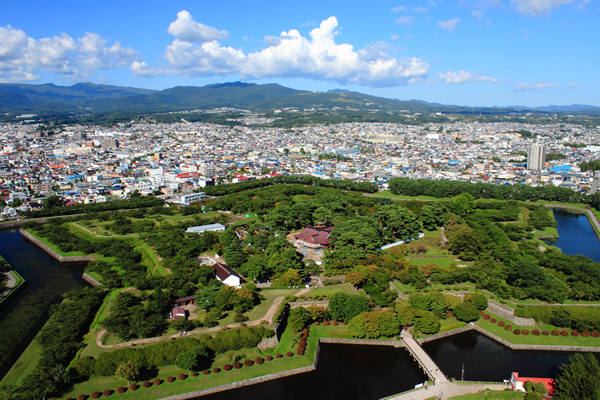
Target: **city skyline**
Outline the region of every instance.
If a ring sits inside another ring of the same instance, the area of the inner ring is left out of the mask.
[[[213,4],[147,2],[142,9],[137,3],[125,1],[111,6],[66,1],[57,6],[35,1],[26,5],[12,3],[4,5],[0,21],[0,82],[72,84],[78,81],[157,89],[179,86],[202,86],[213,83],[239,80],[261,84],[272,82],[297,89],[325,91],[338,88],[402,100],[416,99],[447,104],[474,106],[537,106],[579,104],[600,105],[595,94],[600,86],[594,76],[600,56],[591,53],[588,46],[600,36],[592,25],[600,10],[596,2],[585,0],[513,0],[509,1],[444,3],[433,1],[388,1],[375,4],[344,2],[281,4],[276,2]]]

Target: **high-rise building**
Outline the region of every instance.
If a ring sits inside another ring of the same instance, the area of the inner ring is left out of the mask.
[[[546,151],[544,146],[540,144],[532,144],[529,148],[528,152],[527,165],[527,169],[540,171],[545,169],[545,163]]]

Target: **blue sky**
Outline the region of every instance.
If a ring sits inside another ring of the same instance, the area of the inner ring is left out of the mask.
[[[599,0],[508,0],[322,1],[304,0],[300,2],[266,1],[67,1],[51,2],[45,1],[3,2],[0,6],[0,82],[54,83],[60,85],[88,82],[158,89],[180,86],[202,86],[212,83],[241,80],[260,84],[273,82],[298,89],[323,91],[339,88],[403,100],[416,99],[447,104],[483,106],[592,104],[600,107],[600,29],[596,26],[600,20]]]

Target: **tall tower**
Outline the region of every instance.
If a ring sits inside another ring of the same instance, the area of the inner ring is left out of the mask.
[[[545,147],[540,144],[532,144],[529,149],[528,153],[527,164],[527,169],[540,171],[545,169],[545,158],[546,154]]]

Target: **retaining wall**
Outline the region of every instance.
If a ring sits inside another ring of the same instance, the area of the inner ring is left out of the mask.
[[[526,318],[518,317],[514,315],[514,309],[489,300],[487,311],[509,320],[514,323],[518,325],[525,326],[535,326],[535,320],[532,318]]]
[[[89,283],[94,286],[101,286],[101,284],[96,280],[84,272],[82,276],[83,279]]]
[[[22,235],[24,237],[35,244],[43,250],[61,263],[66,262],[88,262],[96,258],[96,256],[72,256],[68,257],[62,256],[52,249],[43,243],[28,232],[21,229],[20,232]]]
[[[325,301],[306,301],[298,302],[298,301],[290,303],[290,308],[303,307],[308,307],[314,305],[323,307],[328,308],[329,301]]]
[[[382,340],[354,339],[332,338],[319,338],[319,343],[340,344],[363,345],[378,345],[393,346],[396,348],[402,348],[406,347],[404,343],[405,342],[393,340]]]

